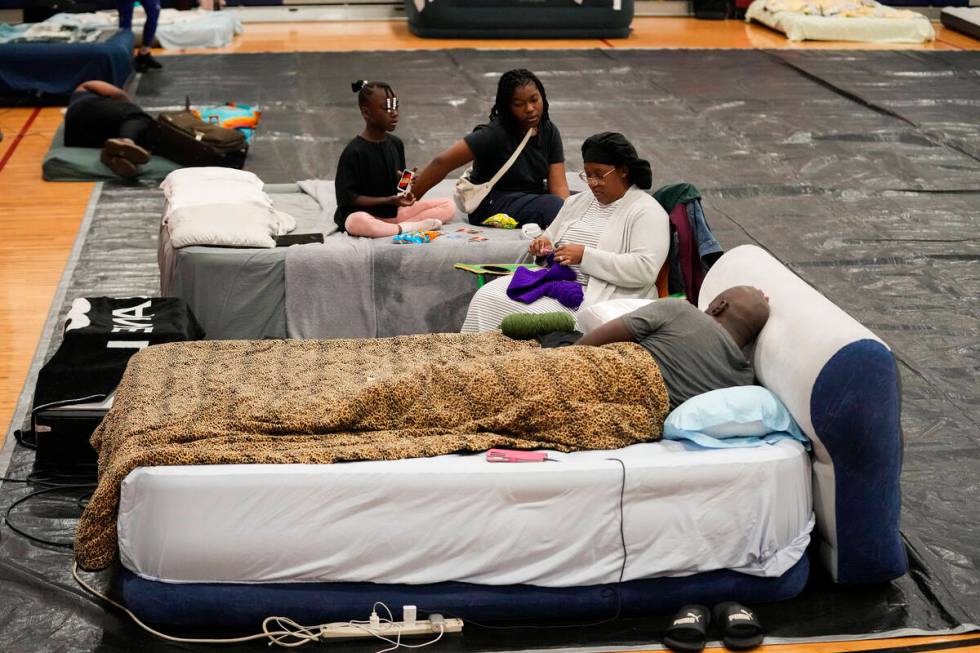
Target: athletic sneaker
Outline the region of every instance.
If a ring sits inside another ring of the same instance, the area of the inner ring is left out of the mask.
[[[162,69],[163,65],[149,53],[139,53],[134,59],[134,67],[137,72],[146,72],[152,69]]]

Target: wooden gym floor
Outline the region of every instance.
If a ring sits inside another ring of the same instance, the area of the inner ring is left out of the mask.
[[[0,145],[0,334],[0,420],[2,441],[36,349],[43,325],[95,184],[89,183],[50,183],[40,180],[41,161],[62,118],[61,108],[0,108],[0,129],[4,137]],[[701,21],[690,18],[636,18],[633,33],[627,39],[539,40],[424,40],[411,35],[404,21],[367,21],[247,24],[245,33],[225,48],[153,53],[160,56],[252,52],[477,48],[509,49],[620,48],[690,48],[980,50],[980,42],[937,25],[937,41],[919,46],[821,42],[791,43],[776,31],[738,21]],[[970,639],[964,636],[796,645],[765,646],[768,653],[859,651],[916,645]],[[980,645],[955,648],[980,653]]]

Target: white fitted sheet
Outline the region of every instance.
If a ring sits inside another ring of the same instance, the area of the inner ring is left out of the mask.
[[[625,462],[624,533],[628,555],[624,580],[687,575],[725,568],[768,578],[781,575],[802,557],[812,528],[811,467],[808,455],[797,442],[784,441],[774,445],[748,449],[695,450],[680,442],[647,443],[613,451],[549,452],[558,462],[512,464],[486,462],[482,454],[326,465],[247,465],[154,467],[134,469],[122,483],[118,525],[121,564],[144,578],[172,582],[364,582],[417,584],[456,581],[493,585],[525,584],[562,587],[618,582],[623,556],[620,529],[621,465],[613,457]]]

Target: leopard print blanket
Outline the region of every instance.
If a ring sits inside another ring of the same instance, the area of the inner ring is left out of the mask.
[[[91,440],[98,453],[99,481],[76,532],[75,553],[79,565],[92,571],[109,567],[117,552],[116,519],[121,483],[129,472],[141,466],[261,463],[327,463],[362,460],[386,460],[480,451],[497,446],[516,448],[550,448],[562,451],[617,448],[660,438],[669,399],[657,365],[647,351],[633,342],[597,347],[538,348],[536,344],[511,340],[497,333],[478,334],[441,334],[360,340],[207,341],[165,344],[148,348],[133,357],[116,392],[114,404]]]

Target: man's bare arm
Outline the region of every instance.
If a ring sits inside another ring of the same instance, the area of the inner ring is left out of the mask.
[[[620,317],[603,324],[579,340],[576,345],[584,345],[599,346],[616,342],[631,342],[636,340],[631,330],[627,326],[624,318]]]

